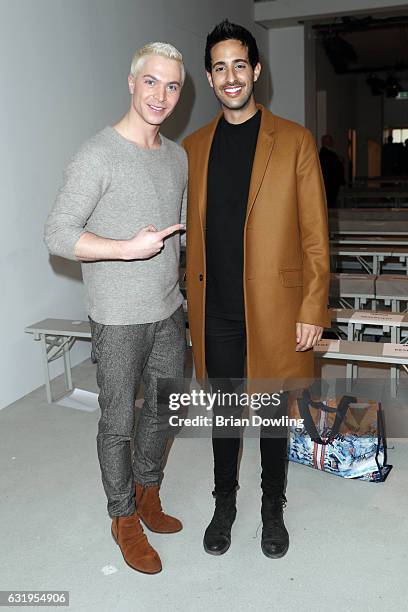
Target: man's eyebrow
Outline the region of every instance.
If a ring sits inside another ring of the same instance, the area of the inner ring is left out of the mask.
[[[160,83],[160,79],[158,77],[148,74],[144,74],[142,78],[151,78],[152,80],[159,81]],[[171,84],[175,84],[180,85],[180,82],[178,81],[172,81],[167,83],[168,85]]]
[[[245,59],[233,59],[235,60],[231,60],[235,63],[240,62],[249,63],[249,60]],[[220,61],[222,60],[215,62],[213,65],[213,67],[219,65],[224,65],[227,63],[224,61]]]

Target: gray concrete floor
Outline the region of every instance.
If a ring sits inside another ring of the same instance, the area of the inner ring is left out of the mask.
[[[112,540],[95,447],[98,412],[88,413],[45,403],[44,388],[40,388],[0,412],[1,510],[2,529],[0,590],[69,590],[70,609],[102,612],[159,610],[180,611],[222,610],[293,611],[365,611],[398,612],[407,610],[405,584],[408,565],[408,488],[408,440],[389,440],[389,462],[395,465],[387,481],[381,484],[348,481],[295,464],[289,464],[286,519],[291,541],[289,553],[280,560],[267,559],[260,550],[260,476],[258,440],[245,438],[238,496],[238,512],[230,550],[222,557],[211,557],[202,549],[202,535],[213,511],[211,442],[207,439],[176,439],[169,457],[162,489],[163,508],[183,520],[183,532],[170,535],[147,534],[163,560],[163,571],[153,577],[134,572],[124,563],[119,549]],[[94,365],[87,361],[73,370],[75,386],[96,392]],[[62,390],[62,380],[57,379],[57,392]]]

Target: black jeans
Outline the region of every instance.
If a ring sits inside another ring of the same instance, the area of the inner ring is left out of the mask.
[[[212,387],[212,392],[230,393],[239,387],[244,378],[246,347],[246,337],[245,322],[206,316],[206,364],[208,376]],[[265,427],[261,427],[260,438],[260,447],[262,474],[261,479],[261,487],[264,493],[276,496],[284,494],[287,466],[287,431],[282,437],[278,437]],[[224,438],[218,428],[213,427],[213,435],[212,439],[214,460],[215,493],[228,493],[235,489],[238,484],[237,476],[238,460],[241,436],[241,428],[229,426]],[[227,414],[225,408],[216,404],[214,408],[214,416],[218,414]],[[282,408],[284,412],[287,395],[282,394]],[[230,411],[239,417],[239,409],[237,407]]]

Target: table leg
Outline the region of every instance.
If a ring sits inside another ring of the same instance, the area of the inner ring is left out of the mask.
[[[346,391],[350,394],[352,390],[352,386],[353,378],[352,380],[353,368],[353,364],[351,363],[347,363],[346,368]]]
[[[70,357],[70,352],[69,339],[64,345],[63,349],[64,353],[64,362],[65,378],[66,386],[67,390],[72,390],[73,388],[72,377]]]
[[[49,367],[47,351],[46,336],[45,334],[40,334],[41,349],[43,366],[45,381],[45,385],[47,401],[48,403],[52,403],[52,398],[50,380],[49,371]]]
[[[391,393],[391,397],[396,399],[397,395],[397,381],[396,368],[391,368],[390,373]]]
[[[396,326],[392,326],[394,327],[391,327],[391,343],[398,344],[399,344],[401,340],[400,333],[400,328]],[[398,366],[391,366],[390,370],[390,375],[392,380],[396,379],[395,380],[395,389],[397,388],[399,380],[399,377],[400,371]]]
[[[372,274],[374,275],[378,275],[379,273],[379,257],[376,255],[374,255],[373,258],[373,267]]]

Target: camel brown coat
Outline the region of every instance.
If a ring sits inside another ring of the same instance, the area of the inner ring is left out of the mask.
[[[313,351],[296,352],[296,321],[330,328],[330,318],[327,308],[329,280],[329,256],[326,200],[318,156],[314,140],[310,132],[302,126],[274,115],[260,105],[256,105],[263,111],[252,171],[244,230],[244,296],[247,339],[247,375],[249,379],[300,379],[313,377],[314,369]],[[189,158],[188,210],[187,217],[187,296],[189,321],[197,379],[203,380],[206,376],[205,359],[205,302],[206,280],[205,223],[207,196],[207,175],[210,147],[221,112],[212,122],[187,137],[183,143]]]

